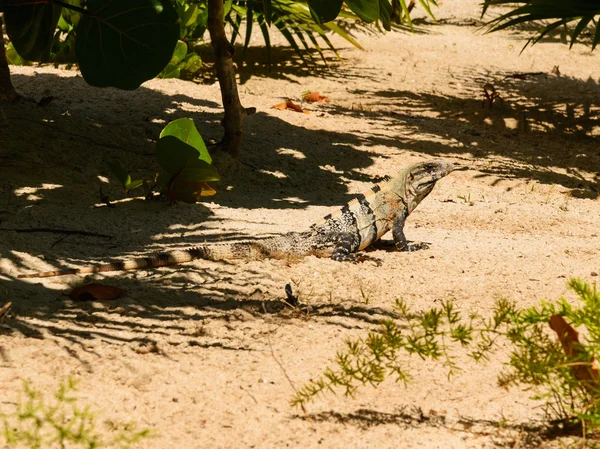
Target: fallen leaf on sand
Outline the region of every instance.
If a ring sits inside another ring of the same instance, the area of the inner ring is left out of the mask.
[[[311,102],[328,102],[329,98],[326,96],[322,96],[317,92],[308,92],[304,94],[303,99],[304,101]]]
[[[551,315],[549,322],[551,329],[555,331],[566,355],[568,359],[572,359],[573,363],[571,368],[575,377],[582,382],[584,387],[591,393],[597,396],[600,392],[600,373],[598,369],[595,365],[595,360],[586,353],[579,341],[577,332],[561,315]]]
[[[69,297],[75,301],[106,300],[113,300],[118,298],[124,294],[126,290],[114,286],[95,283],[91,283],[74,289],[69,293]]]
[[[305,111],[299,106],[294,103],[290,100],[285,100],[287,101],[272,106],[272,108],[283,110],[289,109],[298,112],[304,112],[305,114],[309,114],[310,112],[309,111]]]

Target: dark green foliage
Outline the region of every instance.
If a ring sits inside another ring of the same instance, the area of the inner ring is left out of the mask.
[[[225,4],[232,6],[226,12],[226,21],[233,27],[232,44],[241,34],[240,24],[246,20],[246,31],[243,37],[244,52],[249,45],[255,23],[258,24],[266,45],[268,55],[270,55],[270,29],[268,25],[272,23],[285,38],[289,44],[305,62],[309,62],[310,54],[307,50],[315,48],[324,61],[323,48],[328,48],[337,53],[327,34],[334,33],[341,37],[357,48],[363,48],[344,28],[343,21],[348,20],[354,23],[360,22],[381,24],[384,29],[390,30],[393,24],[402,25],[406,21],[411,26],[409,10],[404,0],[346,0],[342,2],[338,0],[303,0],[272,0],[268,2],[259,0],[231,0]],[[432,16],[431,5],[437,5],[434,0],[420,0],[419,4]],[[404,12],[392,20],[393,4],[395,4]]]
[[[161,78],[181,78],[188,79],[193,77],[202,67],[202,61],[199,55],[194,52],[188,52],[188,45],[179,39],[176,46],[170,61],[158,76]]]
[[[344,0],[309,0],[308,3],[313,17],[317,23],[322,23],[331,21],[337,18],[341,10]]]
[[[575,43],[587,26],[593,24],[594,31],[592,42],[592,50],[600,41],[600,30],[596,16],[600,15],[600,3],[596,1],[532,0],[515,1],[511,0],[485,0],[482,16],[490,6],[508,4],[519,6],[495,19],[490,22],[490,31],[495,31],[521,24],[544,20],[550,20],[549,24],[540,23],[536,34],[527,41],[525,47],[531,43],[534,44],[550,32],[562,26],[566,26],[572,22],[576,22],[575,26],[569,33],[571,37],[571,46]]]
[[[103,0],[87,0],[83,9],[80,0],[71,0],[57,4],[50,0],[39,0],[32,2],[25,0],[0,1],[0,5],[4,11],[7,33],[18,54],[26,60],[47,61],[52,57],[57,62],[72,62],[75,52],[83,77],[89,84],[100,87],[110,86],[125,89],[135,89],[143,82],[158,75],[170,60],[180,32],[177,13],[169,0],[134,0],[107,2]]]
[[[312,48],[316,49],[324,60],[322,46],[328,48],[337,53],[335,48],[327,36],[327,32],[334,32],[358,48],[362,48],[357,41],[353,38],[334,21],[330,21],[323,23],[317,23],[314,18],[317,13],[310,9],[307,1],[285,0],[273,0],[269,2],[268,10],[265,9],[265,3],[259,0],[232,0],[230,9],[226,13],[225,21],[232,26],[233,32],[231,39],[232,44],[241,36],[241,24],[245,19],[246,25],[246,31],[243,37],[244,55],[248,47],[253,33],[257,31],[255,25],[257,24],[264,39],[268,57],[270,62],[271,41],[269,24],[273,24],[276,29],[283,35],[289,44],[304,61],[309,62],[305,57],[311,58],[310,54],[307,50]],[[355,21],[359,19],[357,16],[342,8],[336,19],[349,19]]]
[[[174,0],[176,10],[179,17],[180,33],[180,39],[187,42],[193,43],[200,39],[202,39],[207,28],[208,15],[207,0],[200,0],[196,1],[192,0]]]
[[[4,8],[8,34],[17,52],[24,60],[63,63],[79,62],[83,77],[89,84],[100,87],[110,86],[126,89],[135,89],[143,82],[159,74],[164,78],[192,78],[202,66],[202,60],[192,49],[206,34],[208,17],[207,0],[130,0],[119,2],[65,0],[57,4],[50,0],[38,0],[33,4],[29,0],[0,1],[0,9]],[[261,30],[270,60],[271,36],[271,24],[283,35],[291,47],[307,62],[312,59],[309,49],[316,49],[325,61],[322,48],[328,48],[337,53],[327,34],[335,33],[359,49],[359,44],[344,28],[343,21],[374,23],[389,31],[394,23],[402,26],[405,22],[412,27],[409,11],[405,0],[309,0],[227,0],[224,5],[226,22],[232,26],[231,43],[242,38],[245,53],[253,32]],[[430,6],[436,4],[435,0],[419,0],[419,4],[433,17]],[[15,54],[10,59],[11,63],[26,64]],[[243,37],[240,33],[243,21],[247,26]],[[186,52],[182,54],[184,43]],[[177,38],[180,42],[176,48]]]
[[[83,76],[89,84],[99,87],[111,86],[129,90],[136,89],[141,83],[158,75],[170,60],[179,34],[176,11],[167,0],[128,0],[124,2],[97,0],[86,1],[88,14],[84,14],[79,21],[77,30],[76,49],[78,62]]]
[[[132,180],[130,175],[122,166],[119,162],[110,162],[106,164],[114,175],[124,188],[127,194],[134,189],[143,185],[144,180]]]
[[[469,356],[477,361],[487,360],[501,342],[508,343],[509,356],[499,380],[500,386],[524,385],[532,389],[535,398],[544,400],[549,418],[565,421],[583,421],[589,429],[600,427],[600,376],[594,368],[600,354],[600,291],[579,279],[570,279],[568,287],[577,294],[579,302],[573,305],[563,298],[553,303],[542,301],[539,306],[520,310],[514,303],[503,300],[496,302],[491,318],[486,319],[473,314],[465,317],[449,302],[422,312],[412,312],[403,301],[397,301],[395,306],[400,319],[383,321],[378,331],[369,333],[366,337],[347,341],[345,349],[337,353],[335,368],[327,368],[322,376],[304,386],[293,399],[292,404],[303,406],[317,395],[327,391],[334,392],[339,388],[347,395],[354,396],[360,386],[368,384],[376,386],[388,378],[403,382],[410,380],[410,374],[401,358],[416,355],[422,359],[439,360],[452,373],[459,369],[452,353],[457,345],[468,349]],[[568,355],[556,333],[548,326],[551,316],[559,316],[572,326],[579,329],[579,343],[574,343],[574,353]],[[587,380],[577,373],[577,368],[594,373]]]
[[[48,60],[55,30],[61,15],[62,7],[49,2],[39,2],[34,3],[28,0],[1,1],[4,18],[7,33],[16,50],[23,59],[40,61],[44,62]]]
[[[379,0],[355,0],[348,2],[349,8],[358,16],[363,20],[368,23],[374,22],[379,19],[380,15],[380,5]]]
[[[219,176],[215,168],[211,165],[212,159],[200,135],[191,119],[183,118],[172,122],[164,128],[156,145],[157,162],[172,176],[176,175],[181,179],[191,182],[204,181],[219,181]]]

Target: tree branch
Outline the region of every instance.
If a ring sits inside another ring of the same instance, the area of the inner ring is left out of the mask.
[[[212,45],[216,59],[216,70],[221,92],[224,111],[224,118],[222,122],[224,129],[224,135],[220,145],[221,149],[235,157],[239,156],[242,138],[242,122],[251,109],[247,111],[242,107],[238,93],[233,64],[234,47],[229,42],[225,33],[223,0],[208,0],[208,21],[207,25],[210,35]]]

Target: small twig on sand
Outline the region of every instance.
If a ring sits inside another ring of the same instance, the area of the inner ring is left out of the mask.
[[[68,235],[72,235],[70,234],[65,234],[59,239],[53,243],[50,247],[51,248],[53,248],[58,244],[70,236]]]
[[[298,395],[298,391],[295,386],[293,382],[287,373],[287,372],[282,364],[276,356],[270,339],[270,334],[267,334],[267,338],[271,353],[273,358],[279,366],[280,367],[282,371],[296,395]],[[303,404],[300,404],[301,407],[304,413],[306,413],[306,410]]]
[[[76,235],[80,235],[110,239],[114,238],[114,236],[98,233],[86,231],[72,230],[67,229],[51,228],[0,228],[0,231],[12,231],[20,233],[31,233],[38,232],[57,233],[70,235],[74,234]]]
[[[254,396],[247,390],[242,386],[240,384],[240,389],[246,393],[257,405],[258,403],[258,402]]]

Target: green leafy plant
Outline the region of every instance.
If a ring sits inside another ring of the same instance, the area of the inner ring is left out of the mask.
[[[394,25],[412,27],[410,12],[416,3],[413,1],[407,4],[404,0],[380,0],[368,2],[361,0],[333,0],[329,1],[313,0],[308,1],[290,0],[234,0],[226,3],[230,6],[226,9],[226,22],[230,24],[233,30],[231,41],[232,45],[242,35],[241,24],[245,19],[246,25],[243,41],[245,55],[254,29],[254,21],[258,25],[263,36],[269,61],[271,47],[269,25],[273,24],[304,62],[313,62],[312,55],[308,50],[315,48],[325,62],[322,45],[331,50],[339,57],[336,49],[327,34],[336,34],[357,48],[362,49],[359,43],[346,29],[345,23],[352,23],[359,28],[373,30],[381,30],[380,25],[384,29],[390,31]],[[418,0],[431,17],[433,17],[431,6],[437,6],[435,0]],[[375,24],[374,28],[368,24]]]
[[[573,305],[564,298],[552,303],[544,301],[538,306],[523,310],[512,319],[505,335],[512,347],[510,358],[505,371],[499,378],[500,385],[506,386],[520,384],[531,386],[535,392],[534,398],[544,400],[547,413],[553,418],[569,422],[579,421],[585,423],[587,428],[596,429],[600,427],[600,377],[596,361],[600,355],[600,292],[593,286],[573,277],[568,283],[569,288],[577,294],[578,302]],[[548,331],[550,327],[554,330],[554,334]],[[579,333],[573,328],[580,328]]]
[[[133,180],[127,170],[117,162],[108,163],[108,167],[123,186],[127,193],[138,187],[145,186],[148,194],[153,190],[157,189],[172,201],[197,202],[204,196],[214,195],[216,191],[206,183],[220,180],[219,174],[212,164],[212,159],[202,138],[191,119],[181,118],[170,123],[164,128],[155,147],[157,162],[165,171],[150,179],[143,179]]]
[[[176,10],[179,16],[180,32],[180,39],[187,42],[194,42],[200,39],[202,39],[207,28],[208,14],[207,6],[208,0],[174,0]]]
[[[172,199],[178,199],[189,202],[196,202],[200,197],[214,194],[214,191],[206,183],[212,181],[219,181],[220,177],[212,164],[212,159],[206,147],[202,138],[191,119],[182,118],[171,122],[164,128],[156,145],[157,161],[167,173],[159,176],[158,181],[159,185],[163,186],[167,194]]]
[[[337,369],[327,368],[322,377],[311,381],[300,390],[292,402],[295,405],[304,405],[320,393],[342,389],[346,396],[354,396],[361,385],[377,385],[389,378],[405,383],[409,381],[411,375],[399,358],[401,354],[432,360],[440,360],[451,374],[458,369],[451,351],[454,344],[465,346],[473,345],[476,335],[480,337],[472,356],[477,359],[484,358],[494,341],[493,335],[505,324],[508,316],[514,315],[515,311],[514,305],[504,301],[499,302],[494,310],[493,319],[486,321],[473,314],[464,320],[451,301],[443,302],[441,306],[422,312],[412,312],[405,302],[399,299],[395,303],[395,310],[404,326],[391,319],[383,320],[378,331],[370,332],[366,337],[345,341],[345,351],[340,351],[336,356]]]
[[[466,204],[471,205],[471,206],[475,204],[474,203],[471,199],[470,192],[464,195],[457,195],[457,198],[461,200]]]
[[[16,52],[25,61],[72,61],[74,52],[83,77],[88,84],[99,87],[113,86],[122,89],[135,89],[161,72],[163,77],[190,76],[200,67],[200,58],[193,55],[193,47],[208,29],[216,60],[216,70],[224,105],[223,136],[218,149],[237,157],[241,149],[243,120],[256,109],[242,107],[238,94],[233,63],[234,43],[241,32],[240,24],[246,19],[244,49],[248,47],[254,23],[258,24],[265,40],[270,62],[270,45],[269,26],[274,25],[305,60],[302,49],[316,48],[322,55],[319,39],[335,51],[326,33],[336,33],[355,45],[359,46],[337,19],[355,22],[357,18],[380,29],[390,30],[393,24],[413,26],[409,14],[417,1],[395,0],[336,0],[329,2],[314,0],[131,0],[125,2],[96,0],[0,0],[0,6],[7,32]],[[5,52],[0,50],[0,99],[13,101],[19,97],[11,82]],[[431,5],[436,5],[436,0],[419,0],[419,4],[431,15]],[[224,23],[232,24],[233,32],[229,39],[226,33]],[[183,43],[188,45],[184,56]],[[183,42],[176,48],[178,40]]]
[[[484,0],[482,17],[490,6],[510,4],[519,6],[506,13],[501,15],[490,22],[490,31],[498,31],[513,26],[526,23],[533,23],[544,20],[550,23],[540,23],[536,33],[526,43],[524,48],[530,44],[534,44],[551,32],[562,26],[566,27],[569,24],[575,22],[575,27],[569,31],[572,46],[582,34],[588,25],[592,24],[594,29],[592,43],[592,51],[600,41],[600,29],[597,18],[600,13],[600,3],[592,1],[577,1],[573,2],[552,0],[523,0],[519,1],[507,0]]]
[[[23,385],[23,396],[19,400],[14,410],[7,412],[0,412],[0,419],[3,424],[3,429],[0,434],[8,448],[18,448],[23,447],[37,449],[75,447],[91,449],[110,447],[125,449],[151,435],[149,429],[139,429],[135,423],[120,423],[116,429],[98,429],[97,415],[87,406],[82,407],[74,394],[76,390],[76,382],[70,378],[61,383],[52,400],[48,401],[41,392],[33,387],[26,381]]]
[[[8,63],[13,65],[20,66],[24,66],[29,64],[28,61],[24,60],[18,53],[15,49],[13,44],[10,41],[7,45],[6,50],[6,56]]]
[[[107,164],[109,168],[114,175],[124,188],[126,193],[128,193],[132,190],[143,185],[145,180],[141,179],[137,180],[132,180],[130,175],[124,167],[118,162],[108,162]]]
[[[271,41],[269,25],[273,25],[284,37],[289,44],[301,58],[305,62],[312,61],[311,48],[316,49],[325,62],[322,46],[323,44],[337,55],[337,51],[327,35],[328,31],[337,34],[354,46],[362,49],[359,43],[348,33],[334,19],[360,20],[359,16],[347,10],[338,10],[338,15],[325,22],[315,21],[318,16],[306,1],[284,0],[272,0],[268,2],[257,0],[239,0],[233,2],[226,16],[226,20],[232,27],[231,43],[235,42],[241,36],[241,25],[244,18],[247,23],[243,40],[245,54],[254,30],[254,21],[257,24],[264,39],[269,63],[271,59]]]
[[[158,76],[161,78],[179,78],[190,79],[199,72],[202,67],[202,60],[199,55],[194,52],[190,52],[186,43],[180,40],[179,40],[176,45],[173,55],[169,63]]]
[[[600,373],[595,363],[600,355],[600,293],[596,288],[578,279],[571,279],[567,285],[578,296],[578,303],[572,306],[564,297],[553,303],[542,301],[538,307],[520,309],[513,303],[503,300],[496,301],[491,318],[487,319],[473,314],[464,316],[449,302],[422,312],[412,312],[402,300],[396,301],[395,308],[399,316],[398,320],[384,320],[378,331],[370,332],[366,337],[346,341],[345,348],[336,355],[335,368],[327,368],[322,376],[301,387],[291,403],[303,407],[317,395],[342,390],[345,395],[354,396],[360,386],[377,385],[389,378],[405,383],[410,380],[411,374],[400,356],[416,356],[420,358],[439,361],[447,368],[449,376],[459,370],[453,351],[457,346],[467,348],[469,356],[476,361],[486,361],[502,341],[509,343],[510,353],[503,372],[499,376],[499,385],[506,386],[521,384],[531,388],[534,398],[543,400],[549,418],[568,423],[583,423],[587,429],[597,429],[600,425]],[[578,334],[573,327],[581,328]]]

